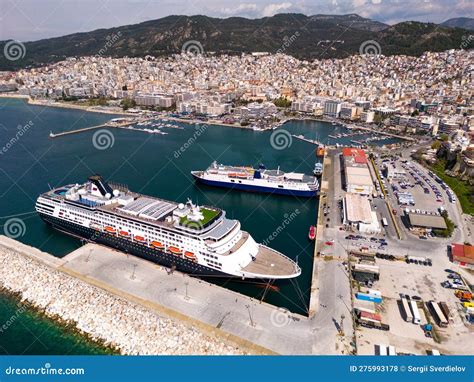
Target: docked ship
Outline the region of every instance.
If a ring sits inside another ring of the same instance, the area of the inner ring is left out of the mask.
[[[322,163],[318,162],[316,162],[315,165],[313,172],[314,175],[317,176],[321,176],[323,171],[323,167]]]
[[[270,193],[296,196],[303,197],[311,197],[316,196],[319,188],[319,183],[315,176],[292,172],[285,172],[279,169],[275,170],[268,170],[261,164],[257,170],[252,167],[241,167],[224,165],[213,162],[210,167],[203,171],[192,171],[191,173],[196,180],[207,185],[253,192]]]
[[[225,211],[210,206],[198,206],[189,201],[179,204],[129,191],[127,186],[106,182],[101,176],[93,175],[84,184],[71,184],[53,189],[40,195],[37,200],[35,208],[41,218],[55,229],[82,239],[103,244],[181,272],[204,277],[233,277],[245,279],[263,279],[268,280],[293,278],[301,275],[301,270],[297,263],[279,252],[261,244],[256,243],[249,233],[242,230],[239,221],[226,218]]]

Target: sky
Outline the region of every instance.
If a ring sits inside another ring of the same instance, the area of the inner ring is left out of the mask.
[[[245,1],[225,0],[21,0],[0,0],[0,40],[11,40],[30,41],[59,36],[77,32],[85,32],[97,29],[138,23],[171,15],[195,15],[199,14],[224,18],[234,16],[257,18],[269,16],[279,13],[302,13],[307,15],[324,14],[343,14],[354,13],[389,24],[410,20],[438,23],[454,17],[474,17],[474,0],[279,0],[251,0]]]

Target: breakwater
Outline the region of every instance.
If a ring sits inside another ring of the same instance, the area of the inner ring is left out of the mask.
[[[146,308],[116,296],[106,291],[59,271],[52,266],[57,260],[46,266],[48,255],[31,248],[33,254],[28,253],[29,247],[19,244],[17,248],[12,245],[12,240],[0,235],[0,286],[13,293],[19,294],[22,299],[51,317],[74,323],[77,330],[88,335],[91,339],[117,349],[123,354],[164,354],[168,355],[189,354],[201,355],[226,354],[246,354],[236,345],[202,332],[195,328],[162,315]]]

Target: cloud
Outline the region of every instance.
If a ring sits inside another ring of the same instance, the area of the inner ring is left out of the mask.
[[[283,3],[279,3],[269,4],[263,8],[262,12],[262,16],[267,17],[269,17],[288,9],[291,8],[293,4],[289,2],[285,2]]]
[[[222,8],[220,12],[224,15],[233,15],[231,16],[240,15],[244,15],[253,14],[257,12],[258,8],[257,4],[253,3],[244,3],[240,4],[236,7],[230,7]]]

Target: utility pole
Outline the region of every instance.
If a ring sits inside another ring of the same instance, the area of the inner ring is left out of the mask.
[[[255,327],[255,324],[252,318],[251,312],[250,309],[250,305],[246,304],[248,305],[245,305],[248,311],[250,322],[250,326]]]

